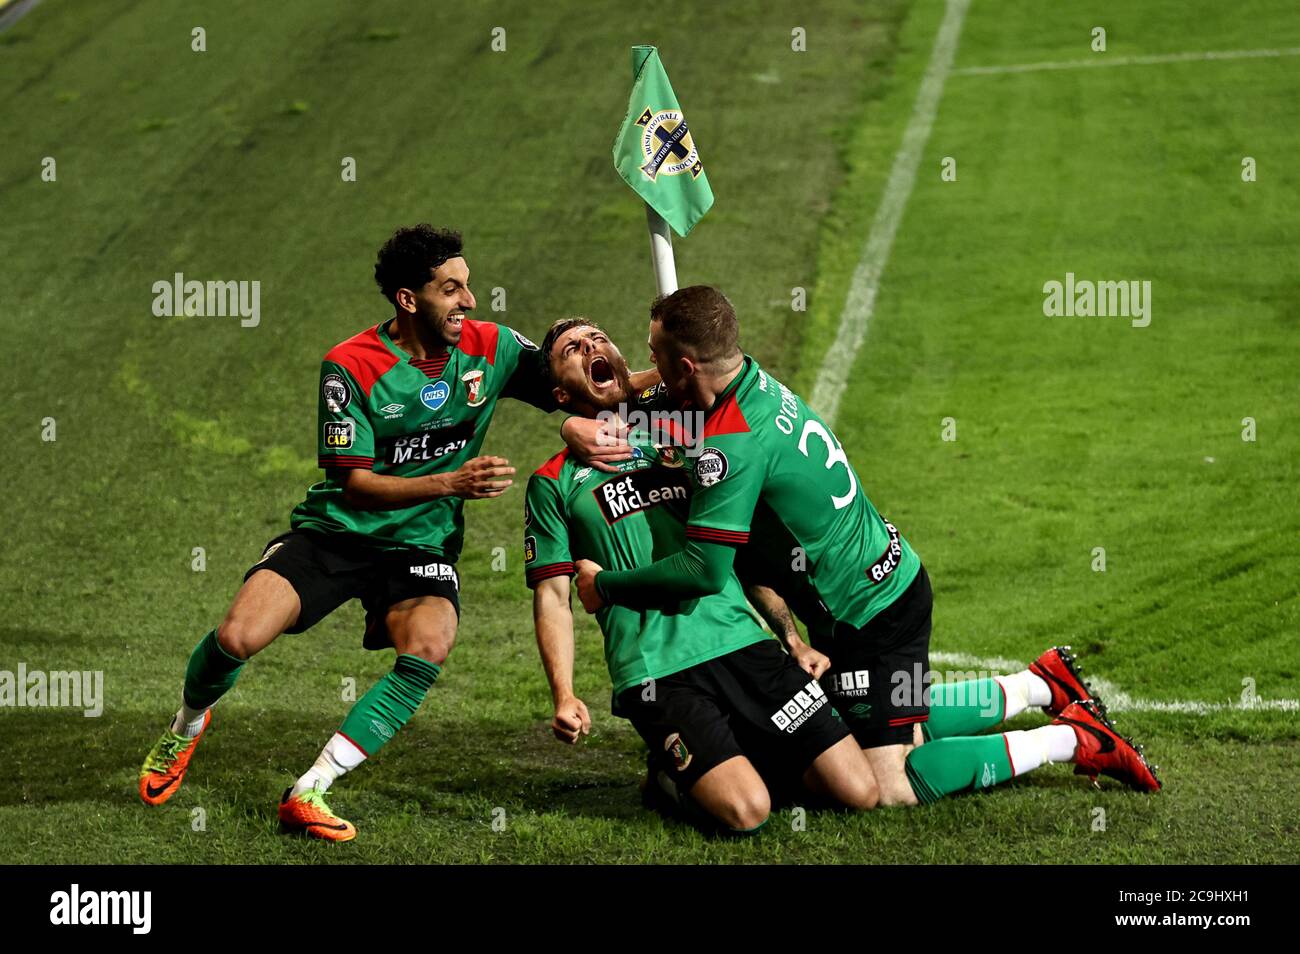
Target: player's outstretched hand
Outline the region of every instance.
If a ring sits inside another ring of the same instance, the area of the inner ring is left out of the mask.
[[[468,461],[451,474],[452,495],[468,499],[480,499],[500,496],[514,482],[508,478],[516,472],[506,458],[494,456],[479,456]]]
[[[604,601],[598,593],[595,583],[595,576],[604,568],[590,560],[581,559],[576,562],[576,585],[580,599],[584,608],[587,613],[594,613],[604,605]]]
[[[827,656],[799,640],[795,640],[797,645],[791,647],[791,654],[798,665],[814,679],[818,679],[830,668],[831,662]]]
[[[581,461],[600,471],[612,473],[618,471],[614,464],[631,459],[633,450],[626,440],[628,429],[626,425],[616,414],[606,420],[571,417],[565,420],[561,428],[561,434],[571,452]]]
[[[576,745],[580,735],[586,736],[590,733],[591,721],[586,704],[575,696],[560,701],[555,707],[555,716],[551,725],[554,736],[558,741]]]

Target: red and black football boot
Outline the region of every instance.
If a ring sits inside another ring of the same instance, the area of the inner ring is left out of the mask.
[[[1072,702],[1083,702],[1096,698],[1081,677],[1082,667],[1077,664],[1075,658],[1068,647],[1054,647],[1046,651],[1028,666],[1028,671],[1042,678],[1049,686],[1051,693],[1051,703],[1042,709],[1053,715],[1058,715]]]
[[[1162,789],[1154,767],[1146,759],[1140,746],[1119,734],[1108,718],[1104,707],[1095,700],[1085,702],[1071,703],[1054,719],[1052,724],[1069,725],[1074,729],[1078,741],[1074,761],[1076,774],[1088,775],[1096,783],[1097,774],[1103,774],[1122,782],[1139,792],[1152,793]]]

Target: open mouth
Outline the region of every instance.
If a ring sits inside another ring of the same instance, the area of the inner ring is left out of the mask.
[[[588,376],[592,386],[599,391],[613,386],[615,382],[614,370],[608,359],[601,355],[594,355],[588,367]]]

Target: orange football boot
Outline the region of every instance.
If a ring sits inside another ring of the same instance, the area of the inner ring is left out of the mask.
[[[300,832],[310,837],[337,842],[349,841],[356,837],[357,831],[354,825],[334,814],[324,801],[324,793],[315,789],[293,797],[291,788],[286,790],[280,802],[278,813],[282,830],[288,832]]]
[[[149,752],[142,767],[139,779],[139,795],[147,805],[162,805],[179,789],[194,751],[210,724],[212,713],[210,709],[205,712],[203,724],[199,733],[192,738],[175,733],[169,728]]]

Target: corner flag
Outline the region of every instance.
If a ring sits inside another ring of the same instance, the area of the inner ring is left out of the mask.
[[[685,237],[713,204],[713,196],[694,141],[655,47],[637,45],[631,49],[634,81],[627,114],[613,147],[614,165],[624,181],[681,236]]]

